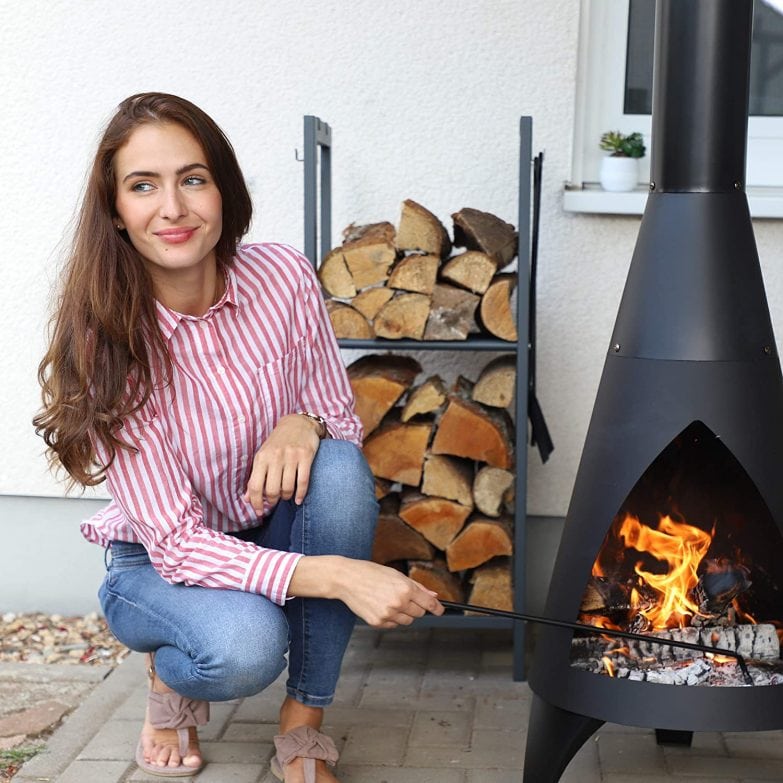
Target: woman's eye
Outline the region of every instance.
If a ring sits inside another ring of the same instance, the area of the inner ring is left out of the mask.
[[[202,177],[194,175],[187,177],[184,181],[186,185],[201,185],[205,184],[206,180]]]
[[[147,192],[153,188],[152,184],[147,182],[141,182],[135,183],[132,187],[132,191],[139,192]]]

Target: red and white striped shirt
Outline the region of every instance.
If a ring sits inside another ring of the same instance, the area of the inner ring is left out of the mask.
[[[362,429],[353,409],[353,396],[315,275],[308,260],[292,248],[277,244],[249,244],[238,248],[222,299],[201,317],[179,314],[158,303],[158,321],[173,363],[172,384],[157,384],[148,403],[124,424],[121,437],[138,451],[119,449],[106,477],[111,503],[80,526],[87,540],[105,546],[112,540],[143,543],[157,572],[169,582],[254,592],[282,605],[297,560],[302,555],[263,548],[225,534],[261,524],[251,505],[243,499],[255,453],[283,415],[307,409],[325,417],[330,436],[361,445]],[[98,458],[105,460],[105,452],[99,447]]]

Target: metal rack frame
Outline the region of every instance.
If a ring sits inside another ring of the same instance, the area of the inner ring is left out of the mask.
[[[529,292],[531,253],[532,117],[522,116],[520,120],[518,229],[517,343],[472,335],[465,341],[430,341],[374,339],[370,340],[342,339],[337,341],[342,348],[374,350],[496,351],[516,353],[515,428],[515,473],[516,481],[514,518],[513,589],[514,607],[517,612],[525,612],[526,544],[527,448],[528,391],[529,387]],[[316,269],[331,248],[331,153],[332,135],[330,127],[316,116],[304,116],[304,182],[305,204],[304,218],[305,254]],[[513,678],[517,681],[525,680],[525,654],[526,630],[524,622],[495,617],[455,615],[445,615],[441,617],[428,616],[415,621],[414,627],[464,628],[481,629],[512,628],[513,662]],[[321,253],[317,253],[318,219],[318,181],[320,163],[320,218]]]

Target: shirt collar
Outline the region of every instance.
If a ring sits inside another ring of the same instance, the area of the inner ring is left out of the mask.
[[[162,335],[165,341],[169,341],[182,321],[205,321],[211,318],[214,314],[229,305],[233,308],[238,307],[238,291],[236,278],[233,268],[228,267],[225,271],[225,289],[220,299],[202,316],[193,316],[180,313],[162,304],[159,300],[155,301],[158,324]]]

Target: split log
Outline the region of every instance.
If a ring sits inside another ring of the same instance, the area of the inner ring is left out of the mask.
[[[487,516],[494,517],[499,517],[504,506],[510,505],[509,498],[514,495],[508,491],[512,489],[514,482],[514,475],[509,471],[490,466],[483,466],[476,474],[473,485],[473,496],[477,509]]]
[[[352,223],[342,231],[343,241],[343,246],[350,246],[360,241],[367,243],[394,243],[396,233],[394,225],[387,221],[375,223],[359,225]]]
[[[476,308],[479,302],[479,297],[474,294],[452,286],[437,284],[434,289],[424,336],[424,340],[465,340],[471,331],[477,331],[475,317]]]
[[[352,306],[368,319],[368,321],[372,322],[381,308],[395,295],[393,291],[384,286],[378,287],[368,288],[354,296],[351,302]]]
[[[418,340],[422,339],[429,314],[430,304],[430,298],[424,294],[412,293],[405,293],[395,296],[384,305],[378,313],[374,321],[375,334],[380,337],[391,339],[411,338]]]
[[[460,247],[483,252],[494,259],[498,269],[506,266],[517,254],[517,233],[513,225],[509,224],[492,214],[469,208],[464,208],[451,216],[454,222],[454,244]]]
[[[343,245],[342,252],[344,261],[357,289],[361,289],[381,283],[385,283],[388,277],[390,269],[397,257],[396,249],[393,244],[386,242],[367,241],[363,239],[359,239],[349,245]]]
[[[431,561],[418,561],[410,562],[408,576],[428,589],[437,593],[440,599],[462,603],[464,599],[464,593],[459,579],[447,569],[445,562],[441,558]]]
[[[393,417],[377,429],[364,441],[363,452],[374,475],[407,485],[418,486],[421,480],[422,468],[424,456],[433,426],[431,422],[401,423]]]
[[[483,369],[472,391],[472,400],[493,407],[506,408],[510,406],[513,400],[516,381],[516,357],[508,355],[503,355],[492,360]]]
[[[433,454],[448,454],[485,462],[492,466],[507,469],[513,468],[513,426],[507,411],[484,407],[468,399],[464,399],[457,395],[451,395],[447,408],[440,420],[431,449]]]
[[[446,388],[441,378],[437,375],[429,377],[423,384],[410,390],[401,414],[401,419],[404,423],[416,415],[436,412],[446,401]]]
[[[346,265],[344,256],[341,248],[336,248],[329,253],[321,264],[317,272],[318,277],[324,289],[333,297],[349,299],[355,297],[357,292],[353,279]]]
[[[371,559],[376,562],[385,564],[393,561],[406,560],[428,560],[434,556],[434,548],[423,536],[408,526],[396,513],[398,498],[390,497],[382,501],[377,524]]]
[[[693,627],[677,628],[649,634],[663,640],[673,640],[699,644],[709,647],[718,647],[737,651],[742,655],[755,660],[775,660],[780,658],[780,645],[774,625],[761,623],[757,625],[745,624],[733,627],[710,627],[698,629]],[[600,658],[622,647],[624,657],[631,659],[654,659],[660,663],[689,660],[704,657],[704,652],[641,640],[617,640],[599,635],[601,630],[596,628],[596,636],[577,637],[572,640],[571,646],[572,656],[583,658]]]
[[[470,507],[463,506],[453,501],[438,497],[424,496],[417,493],[410,493],[403,496],[399,511],[399,517],[420,533],[431,543],[443,551],[450,544],[462,528],[471,511]]]
[[[478,516],[471,520],[446,549],[448,569],[454,572],[479,566],[498,556],[511,556],[513,549],[512,529],[509,518],[502,518],[498,520]]]
[[[471,489],[473,481],[473,466],[471,462],[453,457],[442,455],[428,454],[425,459],[421,489],[422,493],[454,500],[464,506],[473,507],[473,495]]]
[[[478,294],[484,294],[497,270],[495,259],[485,253],[478,251],[467,251],[450,258],[441,269],[441,277],[456,285]]]
[[[481,299],[479,310],[479,317],[484,328],[496,337],[509,341],[517,341],[516,318],[511,306],[511,296],[517,283],[517,274],[501,274],[496,276]]]
[[[386,285],[391,288],[426,294],[432,294],[436,281],[440,260],[439,256],[431,254],[424,255],[413,254],[399,261],[391,271]]]
[[[437,217],[423,206],[412,200],[405,200],[402,205],[401,216],[396,238],[396,245],[399,250],[416,250],[437,255],[440,259],[449,256],[451,248],[451,243],[446,229]]]
[[[377,428],[383,418],[409,388],[421,370],[420,364],[412,357],[396,355],[382,355],[372,354],[361,357],[347,368],[347,373],[356,401],[356,412],[363,424],[365,438]]]
[[[472,573],[470,580],[472,587],[469,600],[470,604],[508,611],[513,611],[513,599],[511,565],[510,559],[498,558],[475,569]],[[478,614],[470,611],[465,614]]]
[[[394,225],[387,222],[359,226],[352,224],[343,231],[343,245],[332,252],[341,254],[347,270],[356,289],[361,289],[380,283],[385,283],[391,266],[398,256],[394,245],[395,235]]]
[[[349,305],[333,300],[326,300],[326,307],[336,338],[365,339],[371,339],[375,336],[372,327],[362,314]]]

